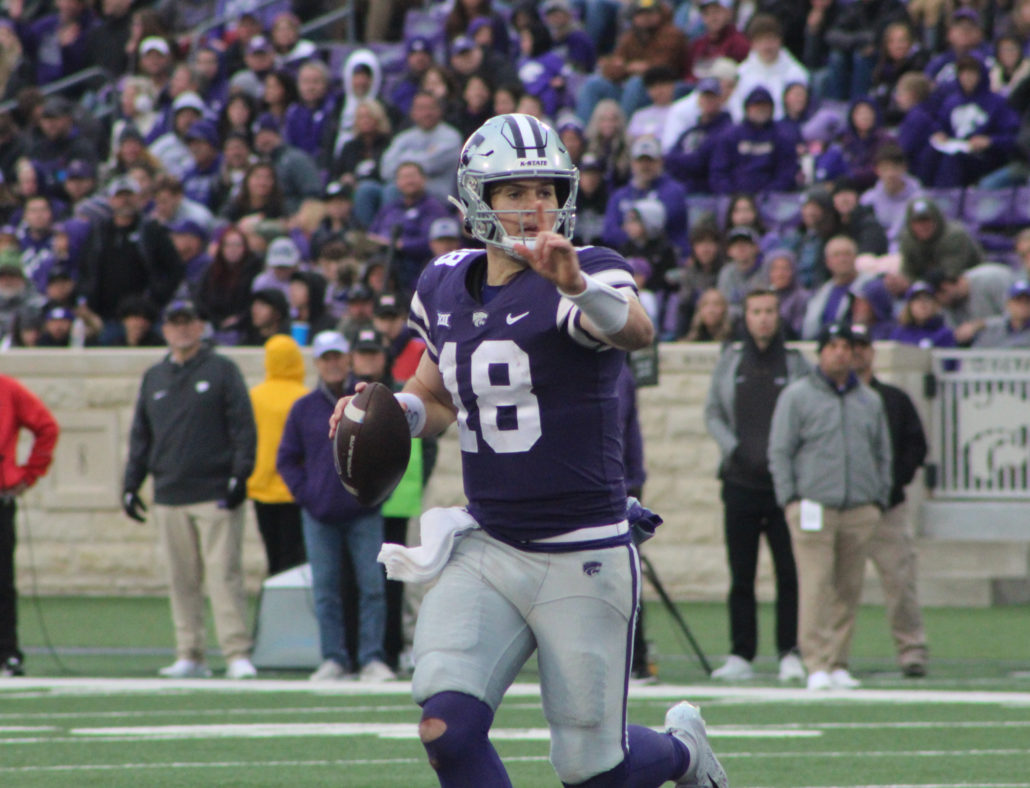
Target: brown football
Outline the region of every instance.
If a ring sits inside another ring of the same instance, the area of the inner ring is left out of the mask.
[[[403,410],[391,390],[381,383],[372,382],[350,400],[338,425],[334,441],[334,459],[337,472],[345,489],[353,495],[362,506],[375,507],[384,502],[398,485],[407,467],[411,449],[410,430]]]

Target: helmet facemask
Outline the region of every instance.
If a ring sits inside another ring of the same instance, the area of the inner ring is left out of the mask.
[[[527,237],[524,230],[519,235],[509,235],[501,223],[499,214],[490,204],[491,190],[502,182],[512,180],[546,179],[554,183],[558,207],[547,209],[547,215],[553,219],[548,228],[537,228],[537,233],[545,229],[562,235],[571,240],[573,234],[579,174],[555,131],[530,116],[522,115],[506,115],[492,118],[471,137],[462,151],[458,174],[458,190],[460,201],[452,200],[462,210],[467,231],[486,244],[501,248],[515,257],[514,246],[521,243],[533,250],[536,237]],[[535,209],[502,212],[507,216],[518,214],[519,226],[536,225]]]

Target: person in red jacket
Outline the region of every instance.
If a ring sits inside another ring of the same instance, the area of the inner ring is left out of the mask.
[[[16,498],[46,472],[51,463],[59,429],[54,417],[38,397],[13,378],[0,374],[0,677],[23,676],[23,655],[18,647],[16,624],[16,610],[17,596],[14,567]],[[18,465],[16,452],[19,434],[22,429],[27,429],[35,435],[30,456],[23,465]]]

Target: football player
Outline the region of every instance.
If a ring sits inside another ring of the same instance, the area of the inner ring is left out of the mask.
[[[668,711],[665,734],[626,724],[627,688],[640,583],[639,560],[628,525],[616,385],[627,351],[650,345],[655,330],[638,301],[629,265],[612,249],[572,246],[578,173],[556,132],[530,115],[514,114],[492,117],[464,144],[458,168],[459,204],[468,232],[486,244],[486,250],[457,250],[437,258],[422,273],[411,305],[410,323],[428,345],[417,370],[399,397],[414,435],[436,435],[457,420],[468,511],[479,526],[457,542],[436,584],[427,592],[415,628],[413,694],[423,713],[418,732],[442,787],[512,785],[488,736],[496,708],[534,649],[538,654],[543,709],[551,731],[551,763],[565,786],[658,786],[671,779],[679,786],[727,787],[726,775],[711,749],[699,711],[686,701]],[[334,432],[347,401],[340,400],[329,426]]]

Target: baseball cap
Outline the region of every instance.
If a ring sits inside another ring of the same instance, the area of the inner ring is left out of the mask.
[[[255,133],[262,131],[272,131],[276,133],[281,133],[281,125],[278,119],[270,113],[266,112],[259,116],[253,125],[253,129]]]
[[[338,352],[342,354],[347,354],[350,349],[349,345],[346,339],[340,332],[332,330],[327,330],[317,333],[312,342],[312,353],[315,358],[320,358],[325,354],[329,352]]]
[[[854,337],[850,325],[845,323],[832,323],[823,326],[820,330],[817,339],[817,345],[819,352],[830,342],[836,339],[844,339],[850,343],[854,343]]]
[[[199,120],[190,125],[185,136],[185,141],[200,140],[206,142],[215,148],[220,148],[217,128],[213,122],[206,120]]]
[[[744,102],[745,106],[756,103],[764,103],[773,104],[773,97],[769,90],[763,86],[760,85],[753,88],[746,97]]]
[[[77,159],[70,162],[66,169],[66,179],[90,179],[95,177],[95,168],[88,161]]]
[[[395,317],[401,315],[405,311],[405,307],[397,294],[383,292],[376,299],[373,313],[375,316],[388,317]]]
[[[585,153],[582,157],[579,164],[579,169],[582,171],[587,170],[602,171],[604,168],[602,162],[596,154],[590,153]]]
[[[1008,298],[1030,297],[1030,282],[1020,280],[1011,285],[1008,291]]]
[[[130,176],[125,175],[112,180],[107,187],[107,196],[114,196],[123,192],[129,192],[135,194],[140,193],[140,188],[135,179]]]
[[[118,141],[120,143],[130,140],[135,140],[139,142],[144,142],[144,137],[140,130],[134,125],[128,124],[119,132]]]
[[[163,38],[159,36],[149,36],[142,39],[139,46],[139,54],[144,55],[150,52],[155,51],[165,55],[170,55],[170,48],[168,42]]]
[[[564,11],[572,14],[572,8],[569,0],[546,0],[540,7],[540,13],[543,15],[556,11]]]
[[[73,112],[74,106],[69,100],[61,96],[50,96],[45,99],[41,111],[42,117],[51,118],[65,117],[70,116]]]
[[[46,280],[48,283],[59,279],[73,279],[71,270],[65,265],[58,264],[53,266],[47,271]]]
[[[961,7],[954,11],[951,18],[952,23],[957,23],[963,21],[967,21],[979,26],[982,22],[979,14],[975,9],[968,7]]]
[[[746,240],[751,243],[758,244],[758,239],[757,235],[753,229],[742,225],[731,228],[727,235],[727,245],[737,240]]]
[[[733,59],[726,57],[718,57],[712,62],[707,70],[707,76],[722,80],[736,80],[738,71],[738,64]]]
[[[324,199],[338,198],[343,199],[353,199],[353,189],[350,185],[342,183],[338,181],[332,181],[326,185],[323,194]]]
[[[661,159],[661,146],[656,138],[649,136],[643,136],[634,141],[631,148],[631,155],[633,159],[646,157],[657,159]]]
[[[72,311],[66,307],[58,305],[55,305],[46,310],[44,314],[44,320],[65,320],[72,321],[75,317]]]
[[[432,48],[430,40],[424,36],[414,36],[408,40],[406,51],[409,55],[416,52],[423,52],[430,53]]]
[[[698,7],[703,8],[709,5],[718,5],[724,8],[732,8],[732,0],[701,0]]]
[[[853,343],[857,344],[870,345],[872,344],[872,339],[868,328],[865,324],[857,323],[851,325],[850,329]]]
[[[252,54],[262,52],[272,52],[273,48],[268,39],[263,34],[252,38],[247,46],[247,53]]]
[[[919,219],[934,218],[934,212],[930,203],[927,199],[922,198],[918,198],[911,204],[910,215],[912,219]]]
[[[172,104],[172,108],[173,114],[183,109],[192,109],[202,114],[206,111],[206,106],[201,97],[196,93],[192,91],[185,91],[176,97]]]
[[[933,296],[935,291],[932,285],[925,281],[915,281],[907,290],[905,294],[906,301],[910,301],[920,295],[926,295]]]
[[[170,224],[168,228],[171,233],[178,234],[187,234],[195,236],[203,240],[207,239],[207,232],[201,225],[194,221],[189,219],[181,219]]]
[[[707,77],[698,81],[696,89],[698,93],[709,93],[721,96],[722,94],[722,86],[718,78],[712,77]]]
[[[354,352],[368,351],[385,352],[386,349],[384,344],[383,335],[373,328],[366,327],[358,330],[354,338],[353,345]]]
[[[463,53],[474,50],[477,46],[475,42],[465,34],[454,39],[451,47],[452,53],[457,54]]]
[[[199,319],[199,312],[194,302],[186,299],[178,299],[172,301],[167,305],[162,314],[164,320],[167,321],[179,317],[184,317],[192,319]]]
[[[361,282],[352,286],[347,292],[347,302],[369,302],[374,300],[374,295],[369,287]]]
[[[435,240],[443,238],[461,238],[460,228],[456,220],[448,217],[442,217],[434,220],[431,224],[429,230],[429,240]]]
[[[268,267],[291,267],[297,265],[301,259],[301,254],[295,242],[289,237],[281,236],[272,241],[267,250],[266,255],[266,263]]]

